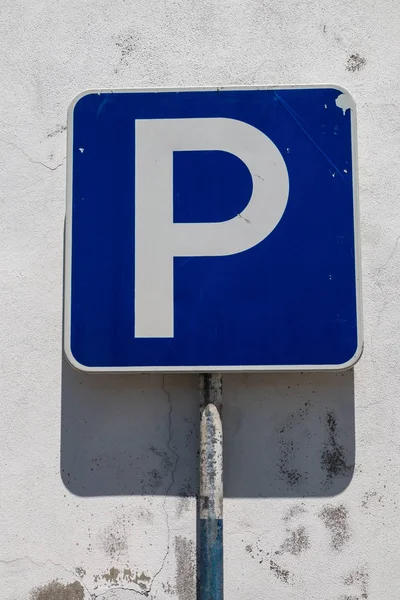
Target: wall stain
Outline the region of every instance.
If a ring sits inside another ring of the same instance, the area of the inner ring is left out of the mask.
[[[54,130],[48,132],[46,137],[49,138],[51,138],[66,131],[67,127],[66,125],[57,125]]]
[[[159,458],[160,458],[161,464],[161,470],[163,474],[168,474],[170,471],[173,465],[173,463],[170,457],[166,451],[160,450],[158,449],[154,446],[150,446],[150,451]]]
[[[101,537],[102,541],[103,548],[105,552],[110,558],[115,559],[128,550],[128,546],[126,536],[125,529],[123,524],[117,525],[105,529]]]
[[[329,530],[331,537],[331,547],[339,552],[344,545],[350,538],[348,520],[348,509],[343,505],[336,506],[330,505],[326,505],[319,514],[319,516],[322,520],[325,526]]]
[[[128,66],[130,57],[135,51],[139,40],[138,36],[135,32],[131,31],[123,35],[116,37],[115,45],[119,48],[120,52],[120,57],[119,64],[122,66]],[[116,74],[119,69],[115,69]]]
[[[270,561],[270,569],[279,580],[285,583],[290,583],[290,573],[288,570],[284,569],[278,565],[278,564],[271,560]]]
[[[324,449],[321,455],[321,467],[326,473],[328,482],[332,482],[333,479],[338,476],[345,476],[352,472],[353,466],[348,464],[346,459],[344,447],[338,443],[337,424],[337,420],[334,411],[329,411],[326,416],[326,422],[328,433],[328,440],[324,445]]]
[[[80,567],[76,567],[75,570],[75,571],[79,577],[83,578],[86,574],[86,570],[84,568]]]
[[[163,590],[166,594],[173,595],[175,594],[175,590],[173,586],[168,582],[164,583],[162,583],[162,586]]]
[[[180,500],[177,508],[176,513],[177,517],[181,517],[183,513],[189,511],[191,506],[191,499],[194,495],[191,483],[187,478],[184,483],[181,487],[179,491]]]
[[[363,496],[361,503],[362,508],[364,509],[368,509],[372,501],[377,501],[378,503],[382,503],[383,499],[383,495],[378,495],[378,491],[367,491]]]
[[[298,423],[305,419],[309,415],[310,401],[305,401],[303,405],[298,408],[298,410],[289,417],[285,425],[279,430],[280,438],[278,442],[280,453],[280,458],[278,467],[280,476],[290,488],[296,488],[307,480],[307,473],[296,468],[295,463],[297,453],[293,439],[291,439],[291,432],[295,429],[297,429]]]
[[[310,548],[310,544],[309,537],[304,526],[300,526],[295,530],[291,531],[290,534],[281,545],[279,553],[289,553],[293,555],[298,555]]]
[[[245,549],[250,555],[252,559],[257,559],[260,565],[264,562],[264,557],[268,557],[270,554],[270,552],[266,552],[265,550],[261,548],[259,544],[259,540],[256,541],[255,550],[251,544],[246,545]]]
[[[154,492],[161,486],[163,479],[162,475],[159,470],[155,469],[153,469],[149,471],[148,476],[148,486],[151,491]]]
[[[153,524],[154,520],[154,515],[150,510],[146,509],[141,509],[138,514],[138,518],[149,524]]]
[[[193,541],[181,536],[175,536],[175,543],[176,570],[175,587],[176,594],[179,600],[196,600],[196,558],[195,547]]]
[[[54,580],[46,585],[33,589],[30,594],[30,600],[84,600],[84,588],[78,581],[68,584],[62,584],[56,580]]]
[[[304,506],[300,504],[301,505],[295,505],[290,508],[284,516],[283,518],[286,523],[290,521],[294,518],[302,514],[306,514],[306,510]]]
[[[350,55],[347,61],[346,68],[346,70],[353,72],[359,71],[364,67],[366,63],[366,59],[359,54],[355,53]]]
[[[169,475],[173,467],[173,461],[166,451],[157,449],[155,446],[150,446],[149,449],[152,455],[158,459],[159,459],[159,464],[147,472],[141,481],[143,494],[155,494],[162,484],[165,476]],[[149,455],[145,458],[149,459]]]
[[[343,595],[340,600],[368,600],[369,596],[369,590],[368,592],[369,582],[369,575],[367,571],[363,569],[354,572],[344,578],[344,582],[346,586],[357,586],[359,589],[357,596],[351,595]]]

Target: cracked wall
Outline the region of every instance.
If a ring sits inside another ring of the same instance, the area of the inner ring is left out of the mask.
[[[228,375],[224,382],[225,474],[225,598],[229,600],[271,597],[283,600],[397,600],[400,591],[398,501],[400,494],[398,420],[400,229],[398,153],[400,143],[398,70],[400,13],[392,1],[324,0],[319,3],[252,0],[223,3],[158,0],[150,3],[143,0],[33,2],[4,0],[0,25],[2,89],[0,104],[0,332],[0,385],[1,397],[0,444],[1,501],[0,522],[0,576],[2,600],[131,600],[135,598],[191,600],[196,597],[196,523],[198,399],[197,376],[86,377],[61,364],[62,276],[66,162],[66,110],[71,99],[85,88],[303,83],[333,82],[345,86],[354,96],[358,107],[361,221],[365,334],[365,353],[354,373],[319,375]]]

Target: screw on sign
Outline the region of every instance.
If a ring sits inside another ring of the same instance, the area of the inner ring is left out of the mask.
[[[201,397],[200,590],[201,600],[220,600],[223,594],[222,573],[222,429],[220,413],[223,372],[331,370],[351,367],[362,353],[362,344],[355,106],[347,91],[333,86],[286,86],[255,88],[96,91],[83,93],[73,103],[69,111],[68,184],[65,272],[65,352],[73,367],[89,372],[198,372],[200,376]]]

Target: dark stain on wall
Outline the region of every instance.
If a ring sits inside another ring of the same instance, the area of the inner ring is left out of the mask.
[[[369,582],[369,574],[365,569],[361,569],[356,571],[345,577],[344,582],[346,586],[354,586],[358,588],[356,597],[354,594],[348,595],[343,596],[341,600],[368,600],[369,596],[369,590],[368,592]]]
[[[168,582],[164,583],[162,583],[162,588],[165,593],[171,595],[175,595],[175,591],[172,585]]]
[[[378,493],[378,492],[374,490],[370,490],[370,491],[365,492],[362,499],[361,506],[364,509],[369,509],[371,504],[374,503],[381,504],[383,501],[383,495],[379,494]]]
[[[175,536],[175,543],[176,570],[175,587],[176,594],[179,600],[196,600],[196,558],[195,549],[193,541],[181,536]]]
[[[177,517],[181,517],[183,513],[184,513],[190,510],[191,502],[191,498],[195,496],[195,493],[193,489],[192,484],[190,480],[186,479],[185,481],[179,490],[179,494],[180,500],[176,512]]]
[[[366,59],[356,52],[355,54],[351,54],[348,59],[346,66],[346,70],[353,72],[355,72],[359,71],[364,67],[366,63]]]
[[[310,542],[309,537],[306,530],[304,526],[299,526],[296,530],[290,531],[288,536],[285,540],[281,546],[279,553],[283,553],[287,552],[293,555],[298,555],[310,548]]]
[[[54,130],[48,132],[46,137],[49,138],[51,138],[66,131],[67,127],[66,125],[60,125],[60,124],[56,126]]]
[[[261,541],[257,540],[255,546],[248,543],[245,547],[246,552],[250,555],[252,559],[254,559],[258,560],[258,563],[261,564],[264,562],[264,558],[268,557],[270,554],[270,552],[266,552],[263,548],[260,547],[260,542]]]
[[[158,449],[154,446],[150,446],[149,450],[151,454],[146,457],[148,462],[152,462],[152,460],[156,459],[158,464],[144,474],[141,480],[142,486],[142,494],[152,494],[157,493],[157,490],[162,486],[165,476],[169,475],[173,467],[173,463],[169,455],[166,451]]]
[[[281,567],[276,563],[274,561],[270,560],[270,569],[279,580],[285,583],[290,583],[290,575],[289,571]]]
[[[118,35],[115,40],[115,44],[119,50],[120,54],[119,65],[122,66],[128,66],[130,61],[131,55],[135,55],[138,45],[139,41],[139,37],[137,33],[133,31],[130,31],[125,34]],[[114,72],[118,73],[119,69],[117,67]]]
[[[103,548],[106,554],[112,559],[117,558],[128,550],[128,546],[126,536],[126,532],[122,529],[106,528],[102,536],[102,542]]]
[[[343,504],[338,506],[330,505],[325,505],[319,515],[330,534],[331,538],[331,547],[339,552],[346,542],[350,539],[348,519],[348,510]]]
[[[33,589],[30,595],[30,600],[84,600],[84,588],[78,581],[68,584],[62,584],[56,580],[54,580],[46,585]]]
[[[338,433],[337,420],[334,411],[329,411],[326,415],[326,422],[328,434],[328,441],[324,443],[324,448],[321,455],[321,467],[326,472],[327,482],[331,482],[335,477],[342,476],[346,476],[352,471],[353,465],[348,464],[344,448],[338,441]]]
[[[286,523],[290,522],[293,518],[300,516],[298,515],[306,514],[307,511],[306,511],[305,507],[301,504],[296,504],[290,508],[284,516],[283,518]]]
[[[278,467],[280,476],[286,483],[289,488],[296,488],[307,480],[307,472],[298,468],[295,463],[296,459],[296,449],[293,432],[296,431],[299,423],[303,421],[309,414],[310,402],[306,400],[303,405],[298,408],[298,410],[291,414],[286,423],[279,431],[280,437],[279,442],[280,458]]]

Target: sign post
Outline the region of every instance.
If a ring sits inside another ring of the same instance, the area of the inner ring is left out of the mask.
[[[200,429],[200,476],[199,499],[199,537],[200,541],[199,556],[199,600],[223,600],[223,435],[221,414],[222,410],[222,374],[201,374],[200,379],[201,408]]]
[[[199,374],[202,405],[200,435],[200,600],[223,600],[222,506],[223,488],[221,401],[222,373],[337,370],[352,367],[361,355],[363,345],[361,300],[355,104],[346,90],[337,87],[312,85],[200,89],[107,90],[83,93],[71,105],[68,118],[68,181],[66,231],[64,330],[65,354],[74,368],[93,373],[193,372]]]

